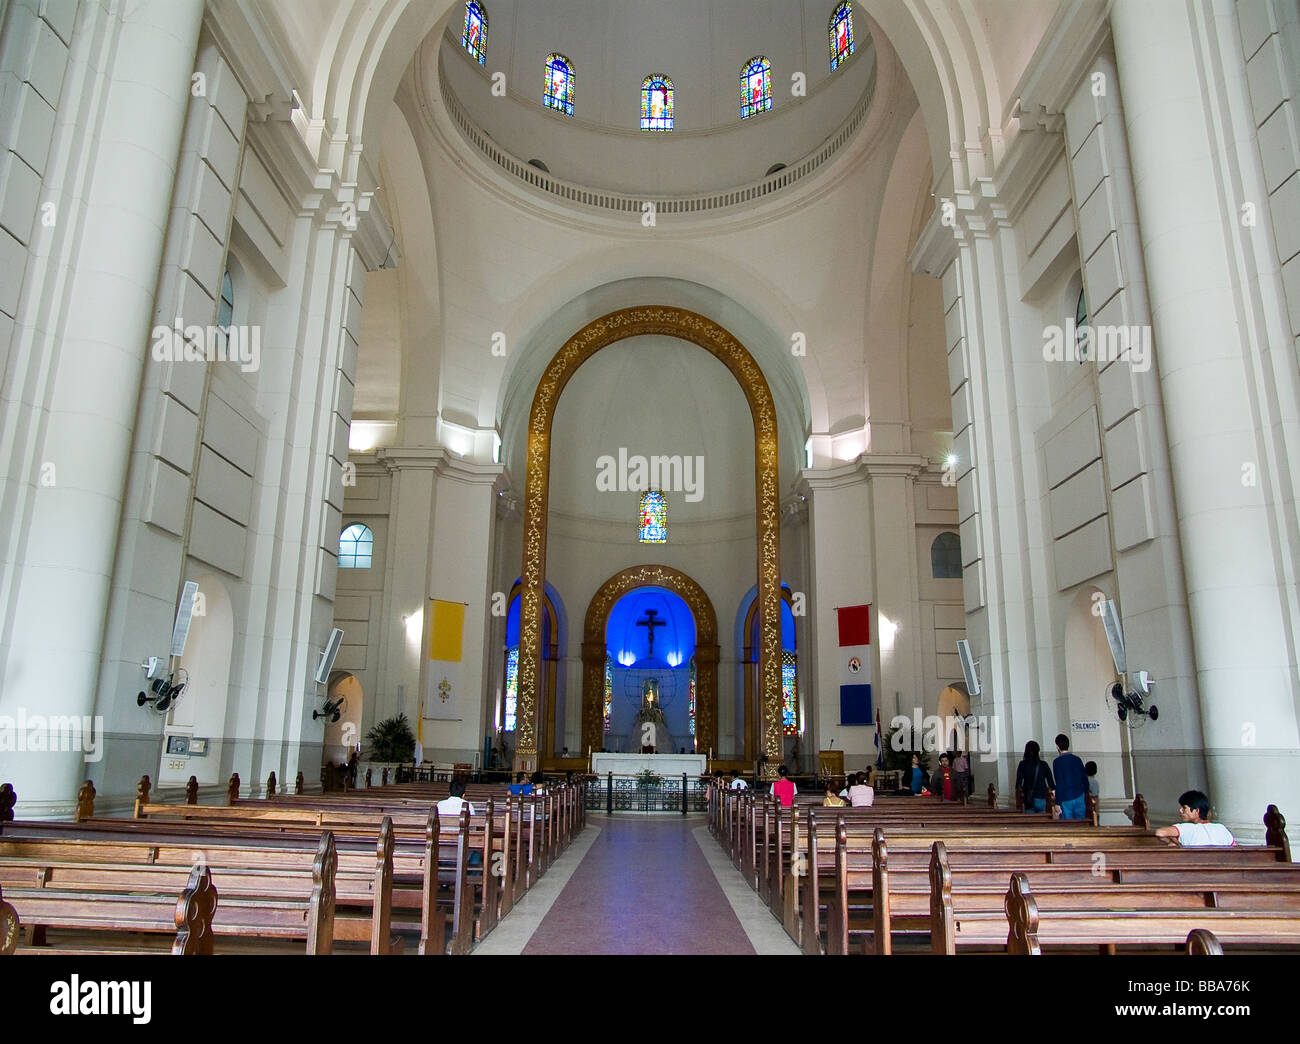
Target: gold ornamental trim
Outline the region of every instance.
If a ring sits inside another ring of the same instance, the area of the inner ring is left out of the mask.
[[[668,566],[647,564],[627,568],[606,580],[591,599],[585,616],[583,651],[584,669],[582,713],[584,749],[599,750],[604,744],[603,716],[606,631],[609,616],[617,601],[630,591],[649,586],[664,588],[680,596],[693,614],[696,631],[696,747],[704,751],[716,748],[717,667],[718,655],[716,612],[705,590],[687,574]]]
[[[762,750],[771,766],[781,759],[781,701],[779,475],[777,416],[771,392],[760,367],[746,348],[725,328],[698,313],[670,306],[637,306],[612,312],[591,322],[568,339],[551,360],[535,392],[530,414],[526,462],[517,718],[517,758],[530,763],[536,761],[538,688],[541,669],[542,637],[541,617],[545,578],[552,421],[562,391],[578,368],[604,347],[635,336],[664,335],[694,343],[718,359],[735,376],[750,408],[754,426],[758,594],[760,618],[760,693]],[[584,664],[584,693],[592,683],[594,664]],[[584,736],[589,727],[584,697]]]

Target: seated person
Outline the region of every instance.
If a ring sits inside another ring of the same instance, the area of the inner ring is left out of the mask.
[[[867,773],[860,772],[855,775],[853,785],[848,788],[847,795],[849,803],[852,807],[871,807],[874,802],[874,788],[869,785]]]
[[[528,795],[533,793],[533,787],[531,782],[526,781],[525,773],[521,771],[516,774],[516,783],[508,787],[508,793],[518,795]]]
[[[545,778],[541,769],[534,771],[530,779],[532,787],[532,793],[539,796],[543,796],[549,793],[545,785]]]
[[[734,769],[730,771],[730,778],[729,789],[734,790],[741,790],[748,789],[749,785],[745,780],[741,778],[738,770]]]
[[[1181,823],[1155,830],[1156,836],[1176,841],[1178,845],[1186,847],[1224,847],[1237,845],[1230,831],[1224,825],[1209,821],[1210,803],[1207,795],[1199,791],[1190,790],[1179,796]]]
[[[462,806],[466,807],[471,815],[475,814],[472,805],[463,798],[466,788],[465,782],[458,778],[450,783],[450,796],[438,802],[437,807],[440,819],[450,817],[454,820],[459,816]]]
[[[827,807],[845,807],[847,803],[843,798],[835,794],[833,786],[828,782],[825,794],[823,805]]]

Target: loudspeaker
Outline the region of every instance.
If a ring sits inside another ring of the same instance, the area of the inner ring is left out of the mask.
[[[1121,625],[1115,604],[1112,600],[1105,600],[1101,606],[1101,618],[1107,640],[1117,673],[1122,677],[1127,675],[1126,655]]]
[[[326,684],[339,649],[344,632],[342,629],[334,628],[322,654],[314,680],[319,684]]]
[[[182,594],[178,606],[174,623],[170,653],[171,657],[178,657],[183,655],[192,622],[194,604],[198,589],[197,582],[187,581],[184,585]]]
[[[976,670],[975,662],[971,654],[968,639],[957,640],[957,649],[968,693],[972,697],[980,695],[982,690]]]

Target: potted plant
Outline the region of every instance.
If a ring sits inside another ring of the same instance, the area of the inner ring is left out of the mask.
[[[644,790],[661,785],[663,781],[661,776],[653,772],[653,770],[646,768],[641,771],[636,777],[638,788]]]
[[[415,751],[415,737],[404,713],[378,722],[366,734],[368,746],[365,752],[365,763],[361,767],[359,784],[364,786],[364,777],[367,767],[371,772],[371,786],[381,785],[383,768],[389,769],[389,783],[396,782],[396,768],[400,765],[409,765],[413,762]]]

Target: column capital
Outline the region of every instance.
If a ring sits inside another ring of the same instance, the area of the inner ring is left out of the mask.
[[[926,457],[914,454],[875,454],[867,453],[860,458],[862,467],[871,478],[882,477],[895,477],[915,480],[930,468],[933,463]]]

